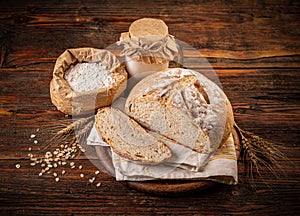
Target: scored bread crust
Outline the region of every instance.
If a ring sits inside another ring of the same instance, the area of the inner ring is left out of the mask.
[[[192,70],[177,68],[167,69],[167,70],[155,73],[141,80],[131,91],[127,99],[125,106],[126,113],[146,128],[174,140],[180,144],[190,148],[200,153],[210,154],[216,151],[220,146],[226,142],[233,128],[233,114],[231,105],[225,93],[214,83],[198,72]]]
[[[143,128],[135,121],[118,109],[111,107],[99,108],[95,116],[96,128],[99,134],[106,143],[108,143],[114,152],[124,158],[141,163],[152,164],[157,164],[162,162],[166,160],[171,157],[171,151],[168,146],[152,135]]]

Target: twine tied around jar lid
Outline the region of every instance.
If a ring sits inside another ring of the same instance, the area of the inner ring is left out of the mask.
[[[173,60],[175,55],[178,51],[175,40],[174,36],[169,34],[167,25],[161,20],[157,19],[148,18],[144,18],[135,21],[130,25],[129,32],[122,33],[120,39],[117,44],[119,45],[123,45],[124,47],[120,55],[129,57],[134,60],[148,64],[164,64],[169,61]]]

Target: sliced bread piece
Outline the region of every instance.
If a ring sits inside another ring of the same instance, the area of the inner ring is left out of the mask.
[[[160,163],[171,157],[171,151],[168,146],[163,143],[157,138],[150,134],[135,121],[118,109],[111,107],[105,107],[99,109],[95,117],[97,130],[102,139],[109,144],[113,151],[122,157],[131,160],[142,163],[155,164]]]

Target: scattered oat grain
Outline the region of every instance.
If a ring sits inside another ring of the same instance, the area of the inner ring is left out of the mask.
[[[30,137],[31,139],[32,137],[32,139],[36,137],[36,135],[35,134],[31,134]]]
[[[101,183],[100,182],[96,184],[96,187],[100,187],[101,185]]]
[[[84,174],[81,173],[80,176],[82,179],[84,176]]]
[[[88,182],[93,183],[96,178],[94,177],[88,180],[90,181]]]
[[[56,177],[55,180],[57,182],[60,180],[59,177]]]
[[[101,172],[98,170],[94,172],[96,173],[95,174],[97,175]]]
[[[19,163],[15,165],[15,166],[18,170],[21,166]]]
[[[38,144],[38,140],[34,140],[34,144]]]
[[[77,168],[82,169],[84,167],[81,165]]]

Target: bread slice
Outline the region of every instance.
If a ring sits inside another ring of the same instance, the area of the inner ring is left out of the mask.
[[[161,142],[155,137],[149,133],[136,122],[124,113],[118,109],[111,107],[99,108],[95,118],[97,131],[104,141],[108,143],[114,152],[124,158],[142,163],[155,164],[160,163],[171,157],[171,151],[168,146]]]
[[[131,91],[127,99],[125,107],[126,113],[146,128],[150,130],[172,139],[182,145],[190,148],[200,153],[210,154],[216,151],[227,139],[233,127],[233,112],[229,101],[223,91],[214,83],[198,72],[190,70],[177,68],[167,70],[155,73],[141,80]]]

